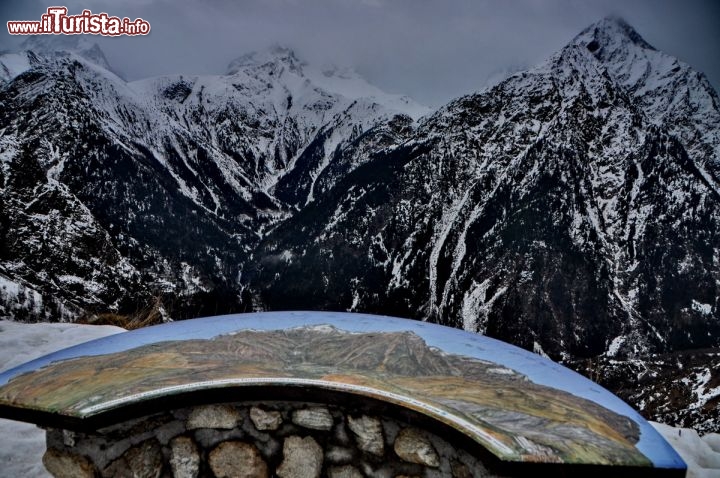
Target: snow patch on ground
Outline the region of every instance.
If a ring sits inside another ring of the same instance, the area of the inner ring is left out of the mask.
[[[608,348],[607,355],[610,357],[615,357],[625,342],[627,337],[623,335],[619,336],[614,338],[610,344]]]
[[[693,310],[694,310],[701,313],[705,315],[710,315],[712,312],[712,305],[710,304],[702,303],[695,300],[692,301],[692,306]]]
[[[490,287],[490,277],[479,284],[475,280],[463,298],[462,309],[463,329],[470,332],[475,332],[484,334],[487,322],[487,318],[494,303],[507,289],[507,287],[499,287],[492,296],[488,297],[488,290]]]
[[[696,431],[691,429],[679,429],[661,423],[650,422],[653,427],[670,443],[687,464],[688,468],[686,478],[720,478],[720,434],[712,433],[700,437]]]
[[[98,326],[71,324],[26,324],[0,320],[0,372],[49,353],[87,341],[125,331],[121,328],[110,326]],[[0,436],[5,437],[0,443],[0,468],[3,476],[31,478],[51,477],[42,464],[42,456],[45,450],[45,432],[32,424],[0,419]]]
[[[543,357],[548,358],[550,357],[544,352],[544,351],[541,345],[536,341],[534,341],[533,344],[533,352]]]
[[[720,386],[716,387],[711,387],[712,374],[710,370],[706,369],[702,371],[694,373],[692,376],[682,379],[683,383],[692,389],[696,398],[695,403],[691,405],[691,408],[699,409],[705,406],[708,402],[716,397],[720,396]]]

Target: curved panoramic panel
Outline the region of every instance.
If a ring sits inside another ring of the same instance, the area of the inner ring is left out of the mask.
[[[386,317],[346,313],[282,312],[234,315],[176,322],[102,338],[37,359],[0,375],[0,414],[6,417],[40,422],[49,414],[70,420],[80,421],[161,398],[230,387],[306,387],[358,395],[389,402],[423,414],[452,427],[476,441],[502,461],[637,466],[683,469],[686,465],[657,432],[630,407],[600,386],[549,360],[497,340],[433,324]]]

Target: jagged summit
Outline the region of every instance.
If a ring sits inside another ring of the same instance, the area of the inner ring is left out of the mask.
[[[242,69],[248,67],[254,67],[275,66],[284,65],[294,71],[301,72],[302,68],[305,63],[301,61],[291,48],[281,45],[276,44],[265,50],[251,52],[243,55],[231,61],[227,68],[227,74],[231,75],[235,74]]]
[[[517,80],[535,75],[549,75],[564,78],[572,93],[592,92],[593,88],[587,83],[597,83],[606,72],[624,87],[638,85],[644,81],[643,75],[651,74],[661,66],[654,58],[662,56],[666,63],[670,62],[679,63],[678,60],[657,50],[651,45],[628,23],[621,17],[610,15],[587,27],[562,48],[543,61],[533,67],[517,69],[505,78],[516,77],[512,82],[516,88],[524,89],[528,86],[527,81]],[[578,82],[584,84],[584,88],[572,92]]]
[[[30,51],[41,54],[51,54],[59,52],[63,52],[74,53],[93,63],[98,65],[110,71],[115,72],[107,60],[104,53],[98,44],[86,35],[32,35],[23,41],[20,46],[22,50]]]
[[[614,15],[610,15],[591,25],[576,36],[572,43],[584,45],[593,53],[604,48],[611,48],[615,47],[619,44],[632,44],[644,49],[655,50],[655,48],[642,38],[642,37],[632,26],[621,17]]]
[[[306,91],[315,91],[318,87],[325,93],[339,96],[351,101],[363,100],[383,106],[416,119],[430,112],[430,109],[406,96],[387,93],[369,82],[352,67],[333,65],[318,67],[307,62],[299,57],[294,50],[286,46],[275,45],[265,50],[250,52],[231,61],[226,71],[226,75],[260,78],[263,85],[268,84],[268,79],[272,82],[279,81],[286,90],[296,96],[303,96]]]
[[[698,165],[716,178],[720,177],[720,101],[716,92],[704,74],[693,69],[690,65],[667,53],[656,49],[646,41],[625,21],[617,17],[607,17],[587,28],[571,41],[570,46],[586,48],[602,65],[613,79],[631,96],[650,121],[655,125],[668,128],[671,132],[686,141],[690,155],[698,160]]]

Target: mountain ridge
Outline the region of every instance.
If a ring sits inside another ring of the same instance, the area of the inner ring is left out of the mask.
[[[3,123],[3,174],[11,182],[31,171],[37,171],[30,189],[12,187],[4,191],[3,202],[20,207],[14,218],[31,217],[21,211],[39,188],[60,189],[66,197],[57,204],[46,204],[44,212],[61,211],[65,202],[77,204],[58,215],[66,221],[60,229],[70,230],[88,205],[93,228],[125,259],[135,264],[135,287],[126,287],[140,295],[131,302],[147,302],[151,294],[207,292],[216,287],[232,288],[239,271],[232,264],[242,263],[259,230],[287,215],[290,210],[269,191],[276,175],[293,170],[290,161],[314,141],[322,145],[321,154],[304,166],[309,188],[333,146],[325,141],[342,142],[395,112],[375,102],[377,98],[348,98],[324,91],[296,72],[265,74],[252,65],[239,69],[231,76],[197,76],[171,75],[128,83],[85,58],[53,50],[48,56],[27,52],[35,61],[19,65],[2,90],[6,111]],[[45,255],[40,248],[32,248],[34,231],[28,237],[11,239],[8,243],[25,245],[6,251],[7,259],[28,257],[18,268],[4,268],[22,287],[73,297],[32,258]],[[55,260],[48,264],[52,276],[74,276],[79,287],[89,289],[106,287],[92,284],[94,272],[70,273],[65,269],[84,269],[83,264]],[[69,310],[133,312],[107,298],[76,302]],[[72,257],[73,239],[53,244]],[[191,238],[190,244],[207,244],[201,264],[195,248],[183,242]],[[8,231],[29,231],[8,216]],[[169,240],[165,236],[172,216],[176,238]],[[140,281],[140,269],[150,271],[154,279]],[[108,270],[101,283],[108,285],[114,282]],[[22,148],[35,152],[22,158]],[[228,307],[239,306],[236,298]],[[50,129],[60,133],[44,135]]]

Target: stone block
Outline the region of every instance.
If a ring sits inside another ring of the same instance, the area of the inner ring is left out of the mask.
[[[269,474],[267,465],[257,449],[254,445],[248,443],[237,441],[228,441],[220,444],[209,453],[209,464],[211,469],[217,478],[268,478]]]

